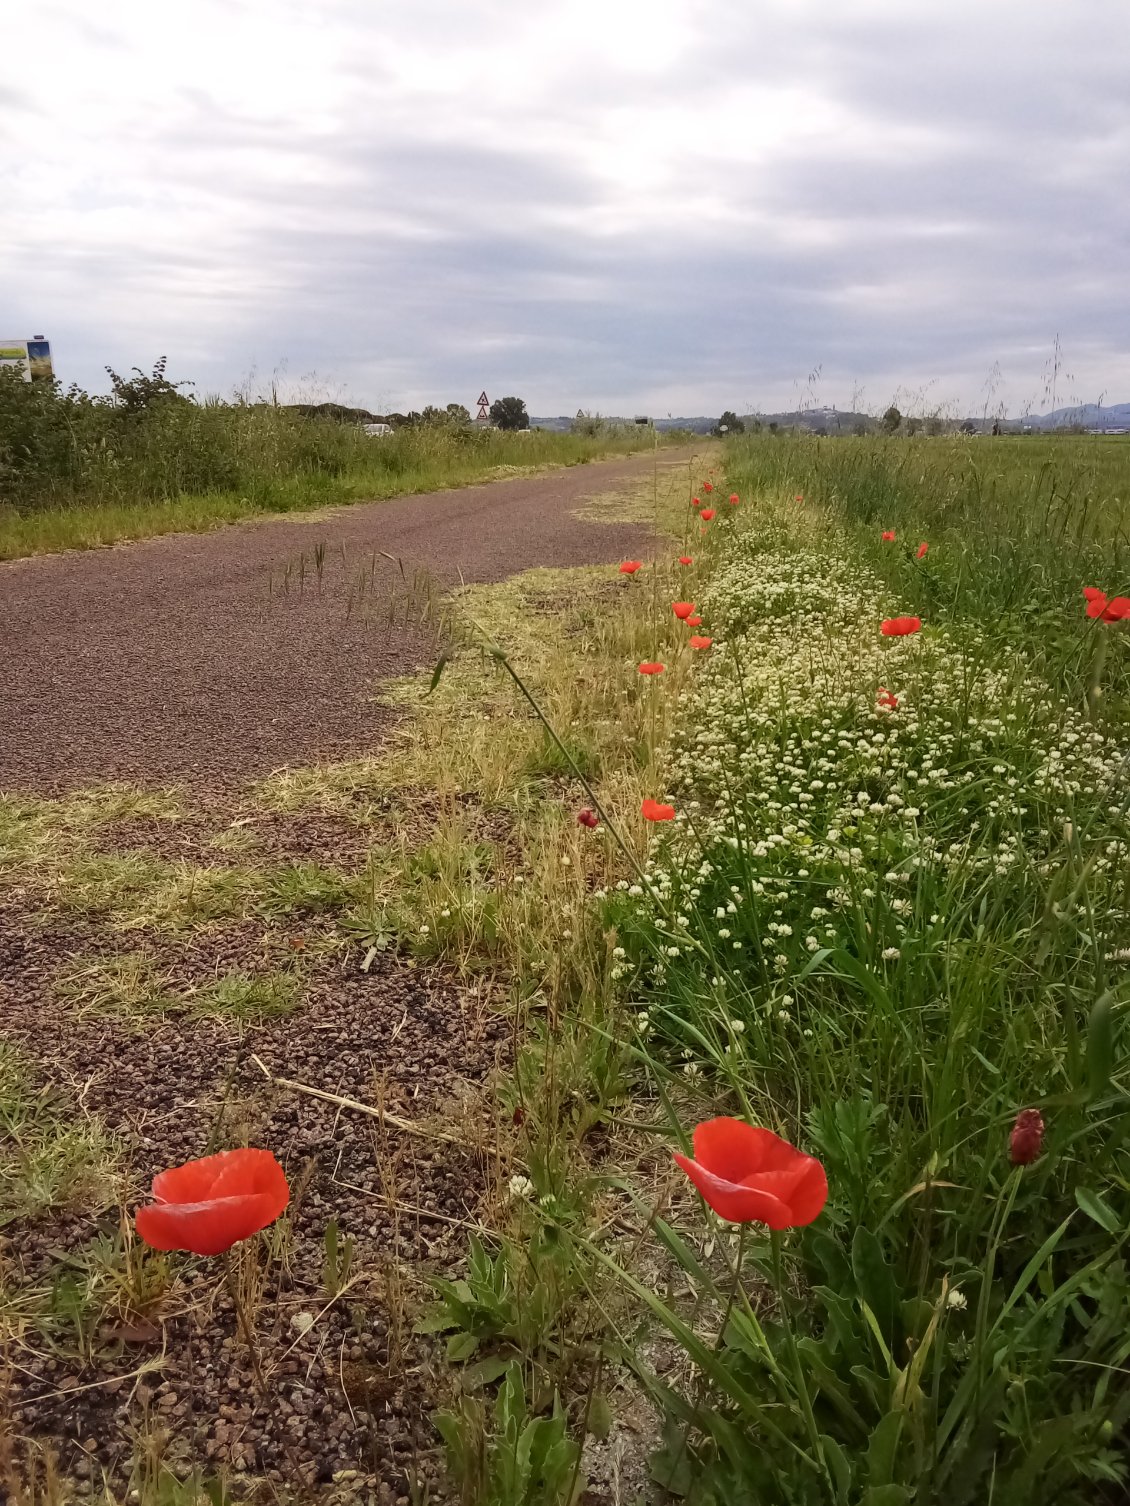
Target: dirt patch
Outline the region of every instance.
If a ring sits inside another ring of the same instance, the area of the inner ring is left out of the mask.
[[[354,953],[310,959],[300,1007],[292,1016],[255,1030],[177,1015],[139,1030],[112,1018],[79,1018],[55,994],[52,979],[95,939],[86,928],[22,930],[10,912],[0,917],[0,1004],[8,1040],[33,1052],[43,1084],[59,1085],[82,1113],[94,1114],[122,1144],[126,1207],[134,1207],[154,1172],[223,1144],[247,1141],[272,1146],[296,1189],[286,1249],[256,1271],[256,1341],[266,1389],[258,1384],[217,1262],[175,1258],[172,1286],[145,1317],[87,1314],[93,1330],[79,1346],[50,1302],[64,1272],[82,1269],[94,1245],[120,1237],[120,1214],[56,1216],[6,1231],[0,1251],[7,1288],[45,1295],[46,1322],[30,1322],[10,1355],[10,1421],[17,1434],[47,1440],[74,1479],[126,1481],[135,1435],[158,1426],[173,1436],[168,1464],[223,1469],[250,1482],[258,1478],[328,1484],[342,1470],[358,1470],[378,1501],[399,1499],[413,1470],[434,1481],[439,1459],[426,1414],[436,1399],[431,1350],[411,1334],[412,1315],[424,1296],[419,1272],[454,1269],[464,1255],[467,1227],[477,1225],[484,1164],[495,1132],[475,1091],[506,1050],[507,1026],[489,991],[379,953],[364,974]],[[410,1134],[269,1082],[254,1057],[270,1072],[385,1108],[436,1133]],[[180,966],[203,977],[246,957],[250,936],[197,936]],[[355,1242],[350,1270],[356,1284],[332,1306],[325,1276],[327,1226]]]

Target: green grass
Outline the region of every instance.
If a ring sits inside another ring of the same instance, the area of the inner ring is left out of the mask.
[[[160,1017],[177,1008],[180,1002],[173,988],[171,978],[142,952],[128,952],[94,960],[81,959],[66,969],[56,982],[56,989],[62,999],[75,1007],[79,1017],[88,1014],[120,1017],[143,1022]]]
[[[255,1025],[291,1014],[300,1004],[301,982],[296,973],[279,971],[252,973],[242,969],[232,969],[212,982],[190,992],[186,999],[190,1011],[197,1016],[231,1020]]]
[[[12,1046],[0,1041],[0,1228],[18,1220],[36,1220],[53,1211],[83,1209],[95,1212],[112,1205],[116,1197],[118,1148],[95,1120],[81,1118],[48,1087],[36,1087],[30,1062]]]
[[[540,432],[517,434],[423,427],[402,429],[382,439],[368,439],[359,429],[279,411],[224,407],[193,409],[183,403],[138,416],[116,440],[122,449],[87,447],[79,470],[27,472],[6,481],[0,463],[0,560],[66,549],[99,547],[119,540],[179,532],[202,532],[255,516],[311,511],[353,503],[442,490],[648,448],[637,431],[589,437]]]

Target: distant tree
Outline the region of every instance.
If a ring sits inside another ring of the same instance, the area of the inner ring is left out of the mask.
[[[451,423],[466,424],[471,422],[471,416],[468,409],[464,405],[452,402],[446,405],[446,412]]]
[[[865,420],[858,419],[853,422],[852,429],[853,435],[857,437],[863,437],[867,435],[868,431],[868,426]]]
[[[941,416],[936,414],[928,417],[926,421],[926,432],[931,437],[938,437],[944,432],[944,424]]]
[[[493,401],[489,410],[491,422],[500,429],[514,431],[530,428],[529,419],[525,403],[521,398],[510,396]]]
[[[967,419],[960,426],[960,432],[967,435],[975,434],[976,430],[976,426],[974,422]]]
[[[771,434],[776,434],[779,432],[779,421],[769,421],[768,428]]]
[[[918,431],[922,421],[916,417],[908,417],[906,420],[906,431],[912,438]]]
[[[884,433],[893,434],[897,432],[902,422],[902,416],[898,408],[892,404],[883,414],[881,422]]]
[[[727,409],[720,417],[712,432],[716,436],[724,432],[732,434],[745,432],[745,425],[733,411]]]

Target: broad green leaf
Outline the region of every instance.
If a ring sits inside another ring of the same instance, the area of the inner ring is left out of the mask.
[[[1091,1011],[1088,1023],[1086,1049],[1087,1100],[1093,1101],[1108,1089],[1114,1065],[1112,998],[1109,992],[1097,1000]]]
[[[835,1499],[846,1506],[849,1496],[852,1472],[851,1467],[841,1446],[830,1435],[821,1435],[819,1440],[824,1460],[832,1480],[835,1492]]]
[[[1081,1211],[1110,1233],[1116,1235],[1122,1232],[1122,1226],[1116,1213],[1100,1195],[1078,1186],[1075,1193],[1077,1204]]]
[[[505,1374],[511,1361],[510,1357],[497,1355],[486,1357],[467,1367],[462,1376],[463,1385],[468,1388],[477,1388],[491,1384]]]
[[[869,1441],[867,1450],[868,1478],[872,1487],[886,1486],[893,1483],[896,1458],[905,1415],[900,1411],[893,1411],[884,1416],[876,1426]]]
[[[888,1351],[893,1354],[896,1350],[899,1306],[897,1289],[891,1272],[885,1261],[879,1239],[861,1224],[856,1229],[852,1244],[852,1268],[859,1294],[874,1316]]]
[[[461,1332],[451,1336],[446,1347],[446,1356],[449,1362],[456,1363],[464,1361],[470,1357],[477,1349],[479,1341],[477,1336],[471,1333]]]
[[[597,1391],[592,1397],[588,1412],[588,1430],[591,1435],[601,1441],[606,1440],[610,1434],[613,1420],[613,1415],[607,1396],[602,1392]]]

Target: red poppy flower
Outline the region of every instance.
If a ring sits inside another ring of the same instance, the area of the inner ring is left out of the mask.
[[[150,1247],[160,1250],[183,1250],[203,1256],[221,1253],[274,1222],[288,1205],[290,1189],[281,1166],[269,1150],[239,1149],[211,1155],[159,1173],[152,1181],[153,1204],[138,1209],[135,1216],[137,1233]]]
[[[678,557],[679,565],[688,566],[693,564],[693,557],[687,556],[682,556]]]
[[[1088,618],[1111,622],[1130,618],[1130,598],[1119,596],[1109,600],[1104,592],[1092,587],[1087,587],[1082,591],[1088,603],[1086,613]]]
[[[804,499],[803,494],[796,494],[793,500],[797,503],[803,503]]]
[[[702,505],[702,500],[696,496],[692,498],[692,506],[699,509]]]
[[[729,502],[731,506],[738,506],[740,499],[739,494],[735,493],[730,495]]]
[[[827,1203],[828,1187],[826,1172],[819,1160],[806,1155],[770,1131],[733,1118],[719,1117],[696,1126],[693,1136],[694,1159],[675,1152],[674,1160],[685,1171],[710,1207],[723,1219],[736,1223],[762,1222],[775,1231],[812,1224]]]
[[[881,625],[881,633],[885,636],[903,636],[916,633],[922,628],[921,618],[914,616],[901,616],[885,620]]]
[[[600,823],[599,819],[595,813],[589,808],[584,808],[577,813],[576,819],[578,824],[589,829],[596,829]]]
[[[883,530],[881,537],[883,542],[895,541],[896,537],[896,533],[895,530]]]
[[[703,521],[708,522],[715,517],[715,510],[712,508],[705,508],[701,511],[700,516]]]
[[[877,695],[877,706],[881,709],[886,709],[890,710],[897,709],[899,703],[897,696],[880,686]]]
[[[1018,1113],[1009,1139],[1010,1159],[1013,1165],[1027,1165],[1036,1160],[1041,1151],[1045,1127],[1043,1118],[1037,1109],[1024,1109]]]
[[[929,547],[927,542],[921,542],[918,547],[916,553],[916,558],[920,560],[925,557]]]
[[[711,647],[712,643],[712,638],[695,634],[688,639],[689,645],[692,649],[701,650]]]
[[[677,601],[672,603],[672,609],[676,617],[683,620],[687,619],[694,611],[694,602]]]
[[[664,663],[649,661],[638,664],[638,670],[640,674],[650,676],[659,674],[663,672],[665,668]]]
[[[642,562],[634,560],[627,560],[622,562],[619,568],[620,573],[631,575],[638,571],[642,566]]]
[[[675,817],[675,808],[671,805],[659,802],[649,797],[642,801],[641,812],[646,820],[653,822],[659,822],[671,820]]]
[[[696,614],[688,617],[685,620],[688,626],[696,627],[701,625],[702,619],[700,615]]]
[[[713,491],[713,484],[708,481],[704,483],[703,488],[702,488],[704,492],[709,493]]]

